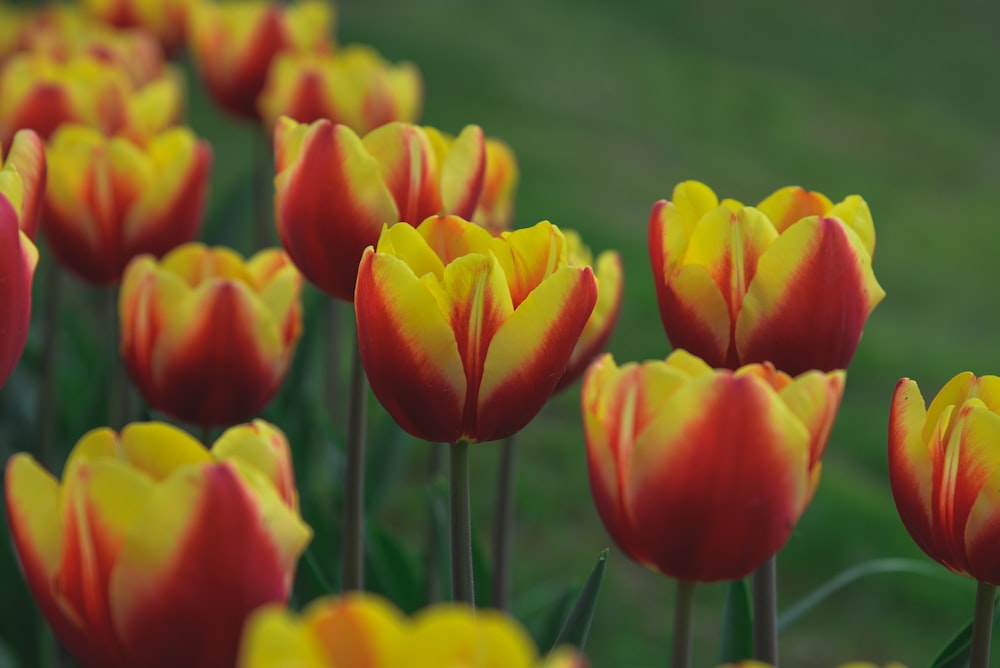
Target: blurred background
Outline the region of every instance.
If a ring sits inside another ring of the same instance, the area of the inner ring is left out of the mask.
[[[684,179],[702,180],[722,196],[755,203],[782,186],[797,184],[837,200],[855,192],[868,200],[876,225],[875,274],[888,295],[870,318],[853,363],[816,497],[778,560],[779,608],[786,608],[846,568],[876,558],[905,557],[931,562],[912,544],[895,511],[886,470],[887,411],[895,383],[903,375],[917,380],[928,400],[957,372],[1000,373],[1000,228],[996,217],[1000,172],[1000,4],[988,2],[912,3],[899,0],[776,3],[559,0],[514,0],[492,3],[451,0],[357,0],[338,3],[338,40],[373,44],[389,61],[411,60],[423,71],[426,94],[424,122],[452,133],[473,122],[513,146],[521,168],[516,224],[523,227],[544,219],[579,231],[593,250],[618,249],[626,263],[625,303],[610,348],[618,361],[662,358],[671,350],[660,323],[646,245],[649,209]],[[567,587],[580,585],[609,539],[593,507],[587,478],[577,386],[556,397],[518,438],[513,612],[537,632]],[[893,573],[868,577],[839,592],[785,631],[780,640],[783,665],[821,668],[856,659],[924,666],[971,616],[975,584],[940,568],[939,575]],[[667,664],[674,584],[612,551],[587,650],[594,668],[644,668]],[[93,291],[68,280],[60,353],[58,443],[67,450],[94,422],[114,334],[99,327]],[[252,198],[250,165],[259,151],[257,134],[217,113],[193,78],[189,94],[190,124],[217,147],[205,239],[226,244]],[[428,445],[403,439],[385,460],[377,444],[370,454],[379,479],[372,521],[405,561],[382,568],[389,575],[418,563],[426,502]],[[327,343],[309,314],[290,382],[266,414],[315,460],[336,469],[336,455],[317,454],[345,428],[338,409],[321,406],[310,357]],[[24,668],[45,660],[37,624],[5,539],[0,564],[0,639]],[[0,394],[0,455],[31,447],[39,331],[33,331],[21,366]],[[480,543],[488,544],[499,449],[485,443],[473,448],[473,506]],[[694,665],[714,666],[723,587],[706,585],[697,592]],[[329,472],[319,465],[300,474],[305,517],[321,534],[337,516]],[[369,417],[374,440],[388,440],[387,416],[373,403]],[[324,538],[314,546],[323,570]],[[313,291],[309,303],[312,314],[321,298]]]

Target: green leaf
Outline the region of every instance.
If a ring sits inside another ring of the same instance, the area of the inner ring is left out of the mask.
[[[570,613],[578,592],[578,587],[567,585],[554,597],[554,603],[551,603],[548,612],[544,614],[540,621],[529,627],[538,647],[551,647],[555,645],[564,622]],[[552,593],[547,593],[547,600],[553,600]],[[522,615],[517,616],[523,620]]]
[[[971,649],[971,640],[974,621],[973,619],[957,633],[952,639],[939,653],[931,664],[931,668],[966,668],[969,664]],[[993,626],[995,630],[1000,607],[1000,601],[995,601],[994,606],[994,621]]]
[[[585,647],[589,633],[600,589],[606,569],[609,550],[605,549],[601,552],[574,605],[553,646],[554,647],[565,644],[574,645],[582,651]]]
[[[752,658],[753,652],[753,640],[752,615],[749,588],[745,579],[731,582],[726,585],[726,589],[720,637],[718,664],[737,663],[743,660]]]

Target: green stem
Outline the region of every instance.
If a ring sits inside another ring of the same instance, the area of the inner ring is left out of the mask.
[[[452,588],[452,600],[474,605],[474,593],[470,502],[468,442],[461,439],[450,447],[450,509]]]
[[[341,343],[343,339],[342,314],[342,305],[340,301],[335,299],[324,299],[326,306],[323,312],[325,323],[324,330],[327,334],[329,344],[326,350],[325,379],[326,405],[331,406],[331,419],[335,424],[340,422],[344,418],[342,392],[341,388],[342,366]]]
[[[988,668],[990,660],[990,651],[993,620],[994,602],[996,594],[996,586],[983,582],[978,582],[972,636],[971,641],[970,668]]]
[[[41,375],[38,399],[37,417],[39,422],[38,449],[35,455],[42,464],[50,469],[55,467],[55,443],[57,436],[56,378],[56,367],[55,360],[59,327],[59,318],[62,274],[55,262],[48,262],[47,280],[44,300]]]
[[[499,472],[497,482],[497,497],[496,501],[493,542],[493,574],[491,603],[497,609],[505,611],[509,609],[510,597],[510,561],[513,538],[514,508],[514,481],[515,437],[512,435],[503,441],[501,448]]]
[[[363,559],[364,555],[364,490],[365,428],[367,408],[367,384],[356,337],[352,353],[348,431],[346,446],[343,514],[343,587],[345,591],[364,589]]]
[[[772,556],[753,573],[753,590],[752,594],[753,610],[753,658],[757,660],[774,666],[778,665],[776,574],[776,557]]]
[[[426,546],[424,563],[427,576],[426,589],[426,599],[429,604],[439,601],[440,591],[444,578],[439,565],[439,556],[442,551],[438,549],[446,538],[440,528],[444,522],[439,520],[444,510],[437,494],[428,494]],[[428,467],[428,484],[432,490],[443,474],[443,446],[438,443],[428,443],[429,450]]]
[[[695,583],[678,580],[675,596],[675,606],[671,668],[688,668],[691,664],[691,637]]]

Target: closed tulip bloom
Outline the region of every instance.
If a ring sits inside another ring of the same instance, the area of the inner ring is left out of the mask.
[[[624,270],[620,255],[614,251],[605,251],[600,254],[595,264],[591,251],[583,242],[578,233],[571,230],[563,230],[567,243],[569,261],[572,266],[593,266],[598,286],[598,297],[593,311],[574,349],[567,367],[556,388],[557,392],[569,386],[579,378],[597,355],[603,350],[611,336],[619,314],[624,290]]]
[[[49,181],[46,198],[45,234],[54,255],[65,266],[87,281],[97,284],[118,283],[131,258],[147,253],[160,257],[173,248],[196,238],[200,229],[208,185],[211,151],[207,142],[197,139],[188,128],[177,127],[153,136],[145,146],[122,137],[109,138],[88,127],[73,125],[61,128],[48,145]]]
[[[461,666],[465,668],[586,668],[585,658],[573,650],[561,649],[542,659],[524,629],[514,619],[496,611],[478,610],[458,604],[438,604],[427,608],[408,619],[390,602],[372,594],[351,593],[336,597],[316,599],[299,616],[279,606],[268,606],[259,610],[248,622],[237,668],[273,668],[277,666],[295,666],[299,668],[336,668],[361,665],[358,657],[364,657],[365,668],[439,668],[443,666]]]
[[[891,487],[902,522],[917,545],[929,556],[954,572],[991,584],[1000,584],[1000,554],[997,549],[1000,539],[1000,377],[989,375],[978,377],[964,371],[947,383],[927,407],[915,381],[904,378],[896,386],[890,411],[888,457]]]
[[[36,235],[47,181],[47,167],[44,147],[36,132],[29,130],[20,130],[15,135],[6,159],[0,149],[0,197],[4,197],[14,209],[19,227],[29,238],[34,239]]]
[[[402,223],[384,229],[375,248],[366,249],[359,270],[355,305],[361,358],[374,394],[402,428],[417,437],[433,442],[486,441],[504,438],[523,428],[544,405],[564,370],[597,299],[597,285],[590,267],[570,266],[563,234],[548,222],[495,237],[481,227],[454,216],[428,218],[416,228]]]
[[[72,450],[59,481],[27,454],[17,454],[7,462],[5,481],[7,515],[13,541],[30,592],[59,640],[86,668],[216,668],[234,665],[244,620],[260,605],[287,601],[297,561],[312,535],[295,505],[282,495],[280,485],[289,483],[274,474],[291,470],[289,447],[275,427],[259,422],[223,435],[210,451],[180,429],[164,423],[132,423],[118,433],[106,427],[87,433]]]
[[[597,359],[587,372],[583,385],[582,404],[591,485],[598,512],[616,544],[635,561],[669,576],[691,583],[742,579],[782,547],[812,497],[819,480],[821,458],[838,409],[845,378],[844,371],[825,373],[814,371],[792,378],[767,364],[746,365],[735,371],[712,369],[700,359],[680,349],[664,360],[618,366],[608,353]]]
[[[359,134],[365,134],[378,127],[392,121],[414,122],[418,119],[422,105],[422,80],[417,66],[407,62],[392,66],[369,47],[352,44],[335,53],[293,52],[279,55],[271,67],[266,85],[258,100],[258,106],[266,126],[272,128],[282,114],[304,124],[325,118],[336,124],[346,125]]]
[[[158,262],[153,256],[139,256],[128,267],[123,278],[120,301],[121,351],[133,380],[152,407],[185,422],[206,426],[231,424],[256,416],[273,397],[284,378],[301,329],[301,277],[280,249],[263,250],[245,262],[235,251],[192,243],[178,247]]]
[[[20,226],[23,210],[21,189],[13,187],[12,179],[6,169],[0,172],[0,388],[5,383],[22,354],[27,338],[30,322],[32,281],[38,258],[37,248]]]
[[[189,41],[199,71],[209,91],[217,103],[228,112],[252,120],[258,119],[257,99],[265,85],[270,68],[277,54],[288,51],[322,52],[331,50],[332,11],[330,3],[320,0],[304,0],[288,5],[258,0],[246,0],[239,2],[226,3],[204,2],[196,5],[190,15]]]
[[[486,168],[482,194],[472,220],[496,235],[513,227],[514,220],[516,191],[519,179],[519,167],[514,152],[508,144],[498,138],[488,137],[486,141]]]
[[[107,24],[119,28],[140,28],[155,36],[166,53],[175,54],[183,44],[189,13],[195,4],[195,0],[84,0],[82,4],[85,10],[95,17]]]
[[[345,301],[353,301],[358,267],[364,248],[375,244],[384,225],[402,221],[415,226],[428,217],[447,212],[467,219],[475,211],[482,191],[487,155],[482,130],[476,126],[467,126],[453,142],[445,141],[437,130],[395,122],[380,127],[361,138],[348,127],[321,120],[309,125],[297,123],[286,117],[279,120],[275,133],[276,170],[275,193],[276,224],[283,247],[307,279],[329,294]]]
[[[752,208],[729,199],[720,203],[713,191],[701,183],[690,181],[677,185],[671,202],[659,201],[653,208],[649,228],[649,249],[663,324],[674,348],[683,348],[703,358],[709,365],[734,369],[746,363],[769,361],[781,370],[794,375],[810,369],[830,370],[847,367],[858,344],[866,318],[885,295],[872,272],[871,260],[876,238],[868,205],[856,194],[833,206],[824,196],[797,188],[782,189]]]

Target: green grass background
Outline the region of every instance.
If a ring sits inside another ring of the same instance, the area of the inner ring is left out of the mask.
[[[546,220],[579,230],[594,250],[617,249],[626,261],[625,303],[610,349],[619,361],[663,358],[670,349],[661,327],[645,243],[649,209],[681,180],[698,178],[723,195],[753,203],[785,184],[798,184],[837,199],[857,192],[871,205],[878,235],[874,269],[888,296],[871,317],[853,363],[817,495],[779,559],[779,604],[787,606],[845,568],[869,559],[899,556],[927,560],[913,545],[895,513],[886,472],[886,420],[894,383],[904,375],[918,380],[928,399],[956,372],[1000,373],[1000,264],[996,199],[1000,190],[1000,4],[985,2],[911,4],[900,0],[788,3],[516,0],[494,3],[453,0],[357,0],[339,4],[339,40],[373,44],[392,60],[410,59],[422,68],[426,86],[425,123],[453,132],[472,122],[513,145],[521,166],[518,225]],[[567,583],[580,584],[609,539],[594,510],[587,481],[577,387],[555,398],[519,438],[514,613],[535,626]],[[871,577],[836,595],[781,635],[782,665],[820,668],[859,658],[924,666],[971,614],[975,584],[941,569],[941,577],[897,573]],[[587,650],[594,668],[640,668],[667,665],[673,584],[613,550]],[[329,344],[317,314],[321,300],[311,292],[309,332],[298,352],[296,386],[286,388],[266,415],[295,437],[296,456],[315,464],[300,479],[307,518],[316,529],[319,566],[336,530],[336,490],[330,487],[338,456],[321,447],[344,429],[341,406],[329,411],[321,397],[314,358]],[[97,313],[102,296],[68,278],[61,319],[58,412],[54,429],[66,449],[87,429],[103,423],[108,351],[114,339]],[[217,114],[198,90],[191,91],[191,124],[217,146],[207,239],[249,249],[240,231],[253,206],[247,167],[259,153],[256,135]],[[412,558],[421,548],[428,445],[407,441],[392,459],[376,448],[371,466],[392,472],[373,518]],[[41,330],[38,313],[23,363],[2,392],[1,454],[32,447],[36,432],[34,406]],[[2,555],[0,639],[19,656],[21,667],[50,664],[9,550]],[[722,587],[705,585],[697,594],[694,665],[714,666]],[[498,448],[486,443],[473,449],[473,506],[478,533],[488,537]],[[377,438],[386,419],[375,404],[370,419]],[[47,275],[42,265],[35,294],[39,304]]]

